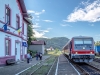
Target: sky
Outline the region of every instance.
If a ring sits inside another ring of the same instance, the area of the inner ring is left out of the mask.
[[[24,0],[25,2],[26,8],[28,13],[32,15],[33,19],[32,17],[33,27],[34,29],[32,30],[36,33],[33,35],[37,38],[45,38],[62,37],[66,37],[70,39],[74,36],[89,36],[93,37],[95,41],[100,41],[100,0]]]

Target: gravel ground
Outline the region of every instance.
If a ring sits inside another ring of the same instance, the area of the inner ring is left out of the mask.
[[[94,61],[90,63],[89,64],[94,66],[99,69],[100,69],[100,63]]]

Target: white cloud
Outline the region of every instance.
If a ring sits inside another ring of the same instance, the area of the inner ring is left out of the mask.
[[[31,10],[26,11],[29,13],[35,13],[35,11]]]
[[[31,10],[26,11],[29,13],[33,13],[33,14],[38,16],[39,15],[44,13],[46,11],[44,9],[40,12],[35,11]]]
[[[43,13],[46,11],[43,9],[42,12]]]
[[[33,28],[38,28],[42,26],[39,26],[39,23],[35,23],[33,26],[32,24]]]
[[[90,3],[87,2],[89,1],[80,3],[84,5],[84,8],[80,8],[76,7],[74,11],[74,12],[69,15],[68,14],[67,20],[62,20],[66,22],[71,22],[82,21],[95,22],[100,21],[100,0],[98,0],[94,1],[94,2],[90,4]]]
[[[34,29],[33,32],[35,33],[34,36],[34,37],[39,38],[49,38],[44,35],[49,32],[52,28],[47,28],[46,30]]]
[[[35,32],[34,37],[39,38],[48,38],[43,35],[46,33],[42,32],[39,32],[35,30],[34,29],[34,34]]]
[[[67,24],[61,24],[61,26],[65,27],[66,26],[73,27],[71,25]]]
[[[52,22],[54,21],[48,20],[44,20],[43,21],[48,22]]]
[[[87,6],[91,3],[88,2],[91,0],[87,0],[85,3],[84,1],[79,4],[81,4],[85,6]]]

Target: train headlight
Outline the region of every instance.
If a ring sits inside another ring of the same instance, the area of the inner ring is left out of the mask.
[[[82,48],[85,49],[85,47]]]
[[[77,54],[77,52],[74,53]]]
[[[92,52],[89,53],[92,54]]]

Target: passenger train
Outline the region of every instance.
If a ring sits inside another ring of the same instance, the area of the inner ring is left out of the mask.
[[[88,62],[92,62],[95,57],[94,43],[94,41],[92,37],[80,36],[75,36],[77,37],[72,37],[72,38],[63,48],[63,52],[62,50],[63,53],[68,55],[70,59],[74,61],[75,62],[82,62],[80,63]]]

